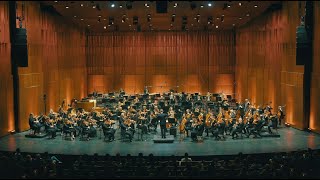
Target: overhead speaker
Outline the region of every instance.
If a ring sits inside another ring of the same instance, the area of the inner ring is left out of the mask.
[[[15,42],[13,48],[14,48],[14,52],[13,57],[15,60],[17,66],[22,67],[28,67],[28,53],[27,42],[27,38],[26,29],[22,28],[18,28],[16,29],[15,38]]]
[[[311,46],[311,42],[308,37],[307,32],[304,25],[301,25],[297,27],[296,36],[296,65],[304,65],[306,60],[307,60],[310,58],[312,51]]]
[[[166,1],[156,1],[156,7],[157,13],[167,13],[168,6],[168,2]]]

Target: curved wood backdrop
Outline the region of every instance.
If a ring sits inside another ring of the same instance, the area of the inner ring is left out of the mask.
[[[314,1],[314,39],[313,46],[314,44],[313,55],[313,66],[311,84],[311,90],[310,119],[310,128],[315,131],[319,133],[320,133],[320,36],[319,32],[320,28],[320,2],[318,1]]]
[[[296,65],[296,27],[300,24],[300,20],[298,12],[298,1],[283,2],[283,9],[266,14],[256,19],[246,26],[237,31],[236,55],[236,77],[237,85],[236,87],[237,99],[242,100],[248,97],[254,102],[258,104],[263,104],[271,102],[273,107],[277,108],[278,105],[286,105],[286,110],[287,114],[286,121],[298,128],[302,129],[307,127],[303,119],[303,82],[304,66],[300,66]]]
[[[9,20],[9,15],[8,2],[0,1],[0,137],[8,133],[8,131],[14,130],[14,125],[13,102],[13,83],[11,71],[11,45],[10,41]]]
[[[25,25],[27,30],[28,52],[28,67],[23,67],[19,68],[20,89],[19,98],[20,109],[19,113],[20,121],[20,130],[25,130],[29,128],[28,121],[28,116],[30,112],[37,114],[44,111],[44,106],[43,95],[46,94],[47,98],[46,107],[47,113],[50,108],[57,110],[63,99],[66,99],[66,103],[70,103],[72,98],[81,98],[86,96],[86,78],[86,67],[85,44],[86,37],[84,31],[67,22],[61,17],[42,10],[38,2],[25,1]],[[19,2],[17,7],[21,7],[21,2]]]
[[[182,92],[223,92],[227,94],[234,94],[234,66],[235,62],[234,55],[235,51],[234,46],[234,37],[231,31],[226,32],[119,32],[100,34],[89,34],[87,48],[88,86],[88,93],[97,90],[101,92],[110,91],[117,91],[122,88],[129,93],[142,93],[145,85],[150,86],[150,92],[163,92],[172,89]]]

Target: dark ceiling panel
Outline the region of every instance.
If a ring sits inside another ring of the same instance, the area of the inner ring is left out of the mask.
[[[167,6],[167,13],[157,13],[156,1],[43,1],[42,3],[45,5],[54,7],[58,13],[65,17],[70,19],[75,23],[94,32],[115,31],[113,30],[124,31],[134,31],[139,30],[143,31],[158,30],[164,31],[175,30],[182,31],[182,18],[187,16],[187,21],[185,25],[185,30],[225,30],[235,28],[243,25],[255,17],[266,11],[272,4],[280,4],[280,1],[168,1]],[[133,17],[137,16],[137,21],[136,26],[133,22]],[[208,23],[208,19],[212,19],[212,23]]]

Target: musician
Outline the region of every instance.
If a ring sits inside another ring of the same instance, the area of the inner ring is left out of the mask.
[[[149,119],[148,129],[149,133],[151,131],[150,127],[153,127],[154,128],[154,132],[156,132],[157,127],[158,123],[157,119],[157,115],[155,115],[155,114],[152,110],[151,112],[148,119]]]
[[[160,122],[161,133],[161,137],[164,138],[166,138],[166,124],[167,114],[165,114],[163,113],[163,109],[160,109],[160,114],[158,114],[158,118]]]
[[[56,136],[56,133],[58,129],[57,130],[56,124],[54,119],[50,119],[48,116],[46,119],[45,117],[45,128],[48,134],[52,136],[51,137],[53,140]]]
[[[249,108],[250,104],[249,100],[247,99],[246,98],[243,106],[244,110],[244,112],[247,112]]]
[[[33,113],[30,113],[29,118],[29,125],[32,130],[34,130],[34,134],[40,133],[40,130],[42,126],[39,122],[36,117],[35,118]]]
[[[211,96],[210,92],[207,92],[206,99],[208,102],[211,101]]]
[[[280,107],[279,105],[277,114],[279,126],[281,126],[282,122],[282,120],[283,120],[285,115],[284,114],[282,107],[281,105]]]
[[[174,96],[173,92],[170,92],[169,98],[170,100],[170,104],[173,104],[174,102]]]
[[[149,86],[145,86],[144,91],[145,96],[146,95],[149,94],[148,87]]]
[[[114,135],[116,130],[113,128],[112,127],[112,123],[114,122],[110,121],[112,120],[106,119],[102,125],[102,129],[105,137],[106,137],[110,140],[108,141],[112,141],[116,138],[115,137]]]

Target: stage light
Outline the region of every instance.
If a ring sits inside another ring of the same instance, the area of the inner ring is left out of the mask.
[[[212,5],[212,3],[209,2],[208,5],[210,8]]]

